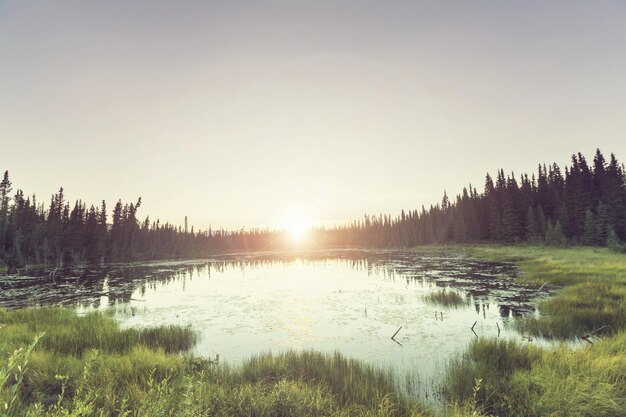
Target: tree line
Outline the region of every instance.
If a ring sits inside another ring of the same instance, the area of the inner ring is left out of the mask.
[[[417,245],[455,243],[511,243],[524,242],[553,245],[583,245],[619,247],[626,238],[626,180],[624,167],[612,153],[608,162],[598,149],[590,165],[581,153],[572,156],[571,164],[562,171],[556,163],[539,165],[536,174],[519,176],[499,170],[495,177],[487,174],[482,194],[470,184],[451,200],[445,192],[440,203],[406,212],[394,217],[389,215],[365,216],[348,224],[330,228],[318,228],[310,232],[308,247],[320,248],[339,247],[405,247]],[[97,264],[111,262],[189,257],[203,257],[219,252],[282,249],[292,247],[285,232],[270,229],[210,230],[195,231],[193,226],[189,228],[187,218],[181,226],[138,218],[141,198],[133,203],[116,202],[110,216],[104,200],[97,207],[78,200],[71,204],[65,199],[63,188],[51,196],[48,204],[38,202],[35,195],[27,197],[19,188],[14,195],[9,173],[5,172],[0,185],[0,262],[11,268],[29,265]]]
[[[88,206],[80,199],[71,204],[65,198],[63,188],[51,196],[49,204],[39,203],[36,196],[25,196],[23,191],[18,189],[14,195],[9,173],[5,172],[0,185],[0,262],[11,269],[27,265],[58,266],[84,264],[101,264],[105,262],[118,262],[190,257],[204,257],[216,252],[222,252],[261,249],[266,241],[279,233],[267,230],[214,231],[210,229],[196,232],[193,226],[189,228],[186,216],[183,227],[157,221],[151,221],[149,217],[139,221],[138,210],[141,205],[141,197],[134,203],[124,203],[118,200],[109,216],[105,200],[98,206]]]
[[[496,176],[486,175],[483,193],[479,193],[471,184],[452,200],[444,193],[441,203],[408,212],[403,211],[399,217],[381,216],[366,216],[362,219],[332,232],[345,245],[364,243],[368,246],[379,247],[402,247],[420,245],[454,243],[502,243],[509,244],[521,242],[552,245],[574,245],[609,246],[618,249],[626,238],[626,187],[625,170],[612,153],[608,162],[598,148],[590,165],[581,153],[572,155],[571,164],[563,170],[555,163],[549,165],[539,164],[536,174],[524,174],[518,177],[513,173],[506,175],[503,169],[498,171]]]

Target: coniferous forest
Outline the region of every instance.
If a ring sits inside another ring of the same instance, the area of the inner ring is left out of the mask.
[[[539,165],[536,173],[517,176],[502,169],[493,176],[487,174],[482,194],[471,184],[451,199],[445,192],[440,203],[406,212],[397,217],[387,215],[369,216],[342,226],[331,228],[319,228],[311,232],[307,247],[316,248],[349,247],[375,248],[454,243],[502,243],[509,244],[525,242],[550,245],[580,245],[621,247],[621,242],[626,240],[626,180],[624,167],[612,153],[608,159],[598,150],[590,163],[580,152],[572,156],[570,165],[562,169],[556,163]],[[177,226],[148,218],[140,219],[141,198],[132,203],[116,202],[110,212],[104,200],[98,205],[89,205],[79,200],[72,203],[65,200],[63,187],[45,203],[16,189],[6,171],[0,186],[0,262],[10,268],[32,265],[98,264],[112,262],[206,256],[213,253],[293,248],[284,232],[266,229],[229,231],[223,230],[195,230],[187,225]]]

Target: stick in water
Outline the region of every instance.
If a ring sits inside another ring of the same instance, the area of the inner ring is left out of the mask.
[[[539,294],[539,293],[544,287],[545,286],[547,285],[547,282],[544,282],[537,291],[536,290],[535,296]]]
[[[398,333],[402,327],[401,325],[391,338],[393,340],[395,340],[395,337]]]
[[[472,325],[471,330],[478,339],[478,336],[474,330],[474,326],[478,323],[477,322],[476,320],[475,323]]]

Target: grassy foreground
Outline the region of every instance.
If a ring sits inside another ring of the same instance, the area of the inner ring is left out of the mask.
[[[561,289],[554,296],[539,303],[542,316],[518,321],[519,329],[533,334],[557,338],[568,338],[586,335],[603,326],[607,326],[605,330],[588,339],[591,343],[574,350],[564,345],[555,349],[541,349],[530,344],[492,339],[480,339],[473,342],[466,353],[451,364],[444,385],[444,392],[449,401],[466,401],[472,397],[484,413],[499,416],[598,416],[615,417],[626,416],[626,334],[625,328],[626,273],[626,256],[603,249],[582,248],[514,247],[470,247],[452,248],[486,260],[515,262],[521,268],[521,279],[542,284],[546,282]]]
[[[0,312],[0,416],[291,416],[425,416],[417,403],[411,403],[398,393],[390,374],[336,354],[308,352],[255,356],[240,367],[232,368],[213,361],[180,354],[194,344],[195,336],[189,328],[164,327],[142,330],[121,330],[114,319],[103,314],[93,313],[80,318],[70,309],[46,308]]]

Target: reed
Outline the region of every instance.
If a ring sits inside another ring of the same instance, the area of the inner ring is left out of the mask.
[[[466,306],[470,304],[470,299],[467,297],[460,294],[459,293],[448,288],[445,288],[440,290],[432,292],[427,294],[423,297],[424,301],[430,304],[442,306],[447,307],[455,307]]]

